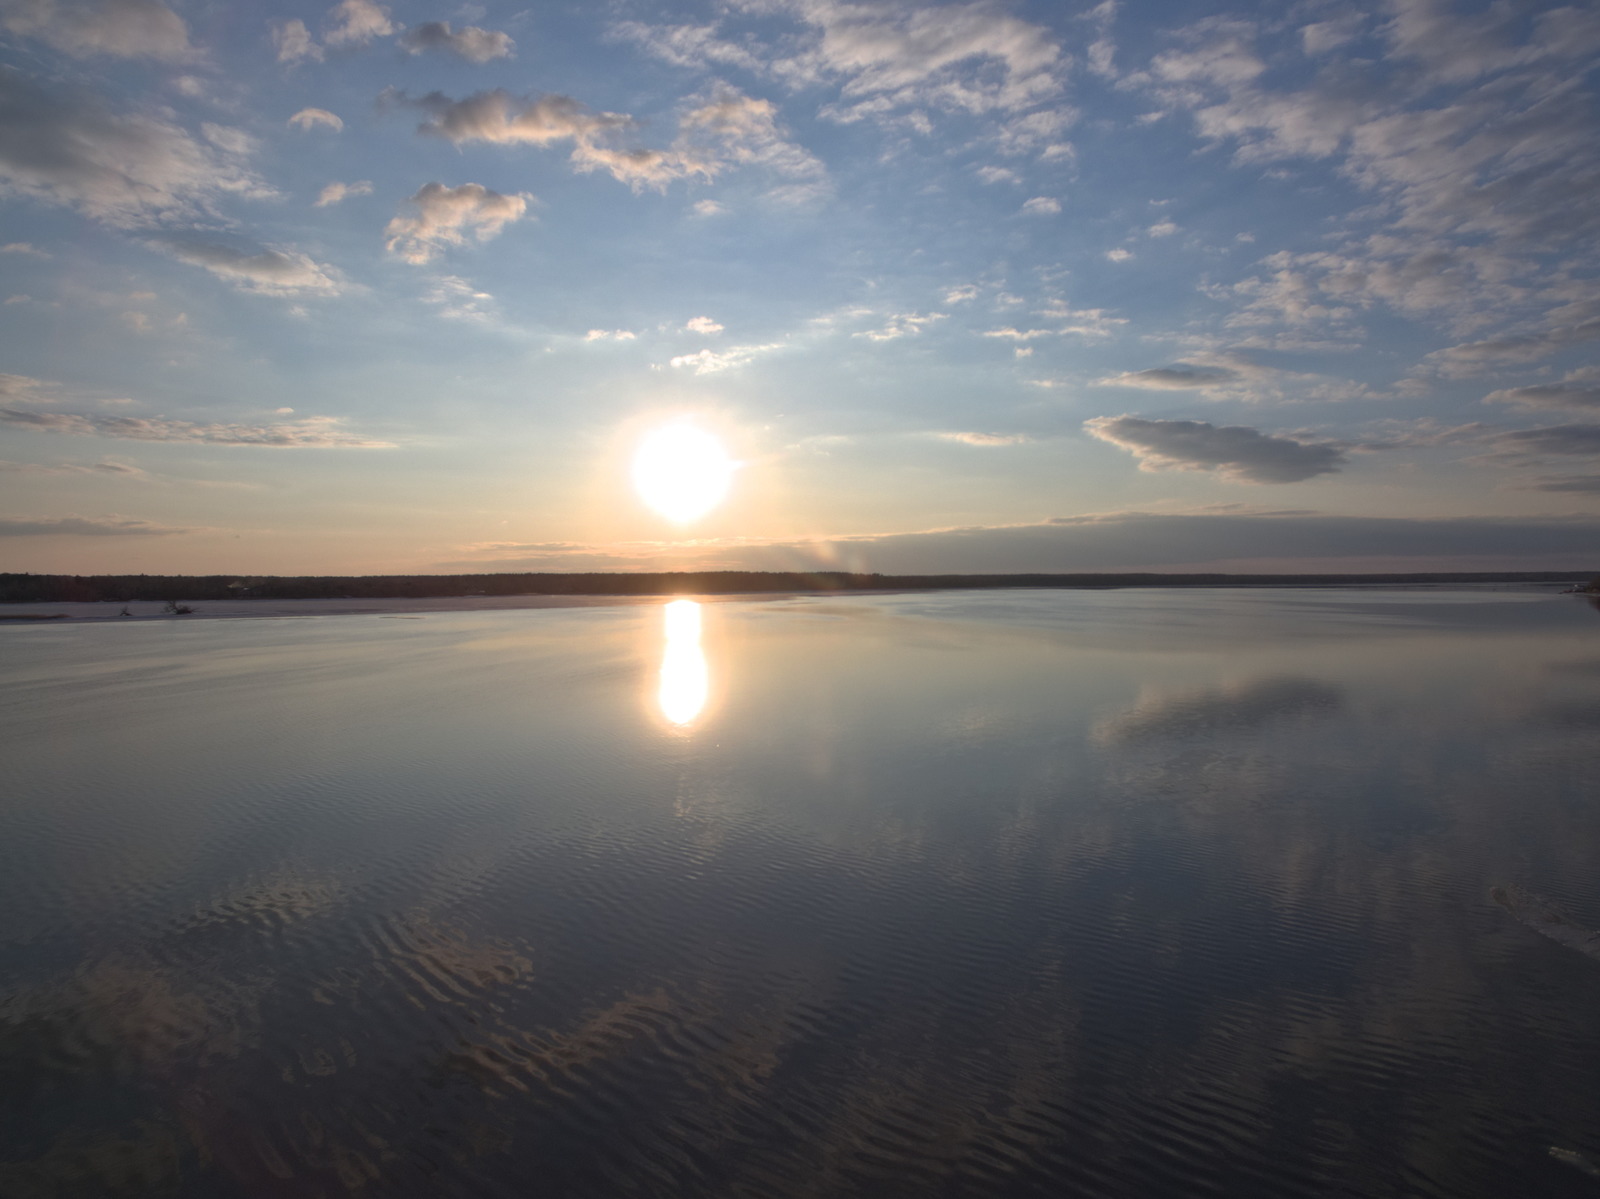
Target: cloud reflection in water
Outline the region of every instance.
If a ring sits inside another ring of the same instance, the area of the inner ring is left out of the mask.
[[[701,645],[701,605],[696,601],[679,599],[668,603],[663,608],[665,645],[661,667],[658,699],[661,713],[670,724],[685,729],[694,722],[704,708],[709,693],[709,675],[707,661]]]

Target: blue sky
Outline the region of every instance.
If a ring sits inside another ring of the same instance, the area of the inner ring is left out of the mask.
[[[278,573],[830,567],[893,571],[1161,569],[1520,569],[1600,567],[1600,126],[1594,106],[1600,11],[1579,7],[1398,0],[1377,11],[1349,4],[920,4],[785,0],[673,5],[234,4],[0,0],[0,557],[11,570]],[[717,436],[740,464],[726,503],[689,526],[667,523],[628,485],[631,448],[654,427],[683,419]]]

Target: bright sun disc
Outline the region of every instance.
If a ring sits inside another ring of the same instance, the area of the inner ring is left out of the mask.
[[[725,498],[735,465],[717,438],[691,425],[679,422],[653,431],[640,445],[633,459],[633,481],[638,494],[650,508],[674,523],[687,523],[707,513]]]

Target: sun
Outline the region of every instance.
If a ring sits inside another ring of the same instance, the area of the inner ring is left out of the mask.
[[[719,439],[683,420],[656,429],[645,437],[634,454],[632,474],[634,486],[644,503],[667,520],[681,524],[693,521],[717,506],[726,496],[736,466]]]

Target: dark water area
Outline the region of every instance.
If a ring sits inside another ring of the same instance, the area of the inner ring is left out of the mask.
[[[1600,707],[1600,614],[1582,598],[1544,593],[1351,590],[963,593],[309,619],[0,626],[0,1196],[12,1197],[623,1196],[1600,1196]]]

